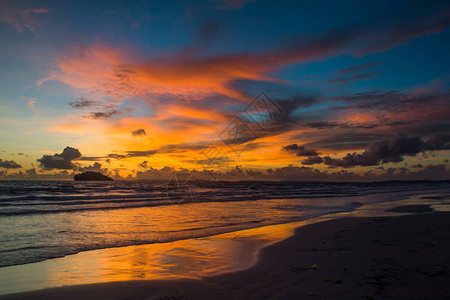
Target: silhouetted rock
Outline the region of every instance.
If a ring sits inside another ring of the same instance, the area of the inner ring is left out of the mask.
[[[102,174],[97,172],[88,171],[83,173],[75,175],[74,178],[75,181],[113,181],[113,179]]]

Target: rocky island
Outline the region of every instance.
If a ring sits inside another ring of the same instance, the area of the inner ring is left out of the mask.
[[[113,181],[113,179],[100,173],[91,171],[88,171],[83,173],[75,175],[74,178],[75,181]]]

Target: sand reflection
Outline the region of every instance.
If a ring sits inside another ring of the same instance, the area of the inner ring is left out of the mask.
[[[176,241],[168,243],[161,243],[105,249],[82,252],[64,257],[31,264],[0,268],[0,290],[2,294],[58,286],[128,280],[181,278],[182,277],[197,278],[219,273],[233,271],[250,267],[255,262],[257,250],[265,246],[282,240],[293,234],[294,229],[305,222],[274,225],[200,238]]]
[[[113,248],[89,251],[36,263],[0,268],[0,294],[4,294],[59,286],[117,281],[152,279],[189,278],[198,278],[248,268],[256,262],[258,249],[287,238],[292,235],[297,227],[339,217],[383,216],[404,214],[385,211],[386,209],[403,205],[420,205],[427,204],[437,211],[448,211],[447,195],[440,196],[432,195],[428,197],[422,195],[382,203],[376,202],[362,206],[351,212],[345,212],[326,215],[304,221],[242,230],[227,233],[192,239],[187,239],[171,242]],[[125,215],[115,220],[108,214],[109,222],[124,227],[124,232],[130,234],[128,238],[133,239],[131,232],[148,229],[131,221],[125,223],[125,219],[130,219],[130,215]],[[167,224],[160,232],[176,232],[181,229],[180,224]],[[153,222],[164,219],[153,212]],[[83,222],[78,222],[78,228],[87,228]],[[237,213],[236,208],[228,210],[228,214]],[[189,228],[188,224],[183,224],[184,229]],[[128,224],[132,228],[125,228]]]

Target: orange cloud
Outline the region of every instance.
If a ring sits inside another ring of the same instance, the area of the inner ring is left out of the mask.
[[[408,34],[399,35],[399,24],[389,24],[393,28],[384,27],[380,30],[365,28],[331,33],[302,43],[295,42],[278,48],[255,52],[209,55],[184,49],[178,53],[148,58],[138,55],[126,47],[110,47],[100,43],[78,48],[75,52],[59,57],[56,69],[37,83],[41,85],[49,80],[57,80],[77,89],[84,95],[88,94],[97,102],[118,108],[126,100],[139,101],[153,107],[153,115],[146,117],[132,117],[124,112],[117,118],[100,121],[94,125],[87,120],[54,126],[52,130],[91,133],[101,128],[108,150],[116,152],[167,149],[169,145],[191,144],[219,140],[219,134],[228,124],[233,111],[238,109],[236,104],[247,102],[252,99],[238,90],[232,83],[240,80],[282,82],[270,76],[274,71],[293,63],[319,60],[344,53],[359,55],[387,50],[421,35],[440,32],[449,24],[447,19],[437,18],[435,23],[429,25],[425,19],[417,21],[417,26],[408,27]],[[337,126],[344,122],[349,126],[380,125],[379,108],[384,119],[400,120],[411,120],[412,116],[420,118],[436,116],[436,111],[422,110],[420,116],[411,109],[390,111],[380,107],[360,107],[354,106],[347,110],[335,113]],[[290,124],[280,129],[282,136],[272,132],[270,136],[261,135],[257,140],[259,147],[247,150],[251,157],[235,159],[237,163],[243,162],[256,165],[260,162],[251,163],[252,159],[263,161],[286,161],[282,154],[269,154],[281,148],[288,131],[294,130]],[[149,160],[158,164],[173,162],[179,166],[188,164],[199,150],[194,148],[181,151],[156,152]],[[138,139],[129,133],[143,127],[148,135]],[[138,162],[137,157],[129,160],[133,165]],[[286,123],[296,123],[286,116]],[[214,105],[208,105],[211,100]]]
[[[132,50],[109,47],[101,44],[95,44],[88,47],[80,47],[73,53],[61,56],[57,63],[57,69],[51,72],[48,77],[42,79],[37,82],[38,87],[49,80],[57,80],[73,87],[82,89],[93,94],[103,93],[104,96],[117,99],[125,97],[138,97],[147,101],[153,101],[158,97],[181,97],[186,100],[197,100],[210,96],[220,94],[232,97],[244,97],[226,85],[233,79],[275,80],[264,74],[278,67],[278,60],[264,56],[246,54],[203,58],[182,54],[169,57],[136,61],[136,55],[131,55]]]

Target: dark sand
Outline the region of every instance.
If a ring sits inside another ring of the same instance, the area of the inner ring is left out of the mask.
[[[281,242],[265,248],[260,253],[258,263],[250,269],[197,280],[169,280],[116,282],[56,288],[3,296],[0,299],[197,299],[450,299],[450,213],[428,213],[396,217],[364,218],[347,218],[328,221],[298,228],[294,236]]]
[[[385,210],[388,212],[394,212],[413,213],[432,212],[433,210],[430,205],[409,205],[405,206],[399,206],[391,209]]]

